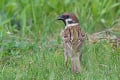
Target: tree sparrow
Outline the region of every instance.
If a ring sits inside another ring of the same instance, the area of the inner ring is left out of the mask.
[[[61,16],[59,16],[58,20],[62,20],[63,21],[65,25],[65,29],[63,30],[61,34],[63,42],[64,42],[64,49],[65,63],[67,67],[68,63],[68,57],[70,57],[72,65],[72,71],[76,73],[76,72],[80,72],[81,70],[80,64],[81,56],[82,54],[80,50],[84,41],[85,35],[85,34],[81,29],[79,25],[79,21],[75,15],[70,13],[66,13],[62,14]]]

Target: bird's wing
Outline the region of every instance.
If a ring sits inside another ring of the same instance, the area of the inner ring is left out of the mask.
[[[81,47],[84,40],[85,34],[81,29],[79,26],[75,26],[71,27],[71,38],[72,48],[76,51],[78,51],[80,47]]]
[[[81,29],[79,26],[72,26],[67,28],[63,31],[62,35],[63,39],[63,40],[65,43],[69,43],[69,44],[73,49],[74,50],[78,50],[76,49],[80,48],[81,44],[82,45],[85,35],[85,34]]]

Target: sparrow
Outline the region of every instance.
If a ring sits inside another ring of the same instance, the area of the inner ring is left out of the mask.
[[[76,73],[81,71],[80,60],[81,62],[81,57],[82,53],[81,52],[81,48],[84,42],[85,38],[85,32],[81,30],[83,29],[80,28],[79,20],[78,19],[74,14],[70,13],[64,13],[58,17],[58,21],[59,20],[63,21],[65,25],[65,29],[61,32],[61,36],[63,41],[64,46],[64,50],[65,64],[67,68],[68,64],[68,58],[69,56],[71,61],[72,67],[72,72],[75,72]]]

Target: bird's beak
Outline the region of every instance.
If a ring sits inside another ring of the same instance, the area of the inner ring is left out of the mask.
[[[63,16],[60,16],[56,19],[59,20],[64,20]]]

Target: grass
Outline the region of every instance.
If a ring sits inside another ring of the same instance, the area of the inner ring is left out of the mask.
[[[88,44],[88,42],[84,45],[82,61],[82,72],[78,74],[73,74],[71,71],[70,61],[69,64],[69,68],[67,69],[64,64],[63,47],[60,35],[61,30],[64,28],[64,24],[62,22],[58,22],[56,19],[59,15],[65,12],[71,12],[76,14],[80,21],[81,27],[86,33],[90,34],[104,29],[109,28],[120,22],[120,2],[117,0],[105,0],[101,1],[97,0],[83,0],[85,1],[73,0],[74,1],[68,0],[63,1],[57,0],[59,1],[51,0],[48,1],[44,0],[8,0],[10,1],[5,0],[1,0],[0,5],[0,80],[119,80],[120,78],[120,63],[119,65],[120,57],[120,50],[114,49],[112,48],[108,42],[101,41],[100,43],[92,44]]]

